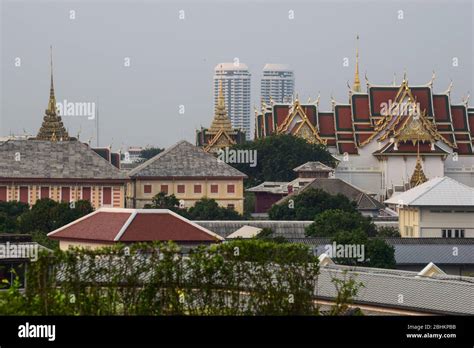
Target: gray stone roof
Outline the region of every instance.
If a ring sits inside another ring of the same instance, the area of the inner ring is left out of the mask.
[[[474,264],[474,238],[455,239],[433,238],[383,238],[387,243],[395,248],[395,260],[398,265],[425,265],[432,262],[438,265],[449,265]],[[324,246],[331,243],[330,238],[307,238],[288,238],[289,242],[305,244],[309,246],[319,255],[325,252]]]
[[[355,281],[363,283],[364,287],[360,289],[358,295],[353,298],[355,303],[378,305],[394,308],[418,310],[422,312],[445,314],[474,314],[474,278],[443,275],[430,277],[418,277],[416,272],[336,265],[320,266],[316,296],[323,299],[335,299],[336,291],[332,278],[347,279],[351,276]],[[456,294],[451,296],[446,294]]]
[[[208,153],[186,141],[181,141],[130,171],[129,174],[132,177],[238,177],[245,178],[246,175]]]
[[[42,179],[46,178],[57,179],[127,179],[127,176],[114,166],[95,152],[85,144],[79,141],[72,141],[56,142],[37,140],[9,140],[0,144],[0,178],[38,178]]]
[[[318,161],[311,161],[303,164],[293,169],[293,171],[298,172],[332,172],[335,170],[334,169]]]
[[[237,230],[246,225],[261,228],[271,228],[276,236],[279,236],[287,238],[305,238],[305,227],[309,226],[313,221],[273,221],[251,220],[247,221],[194,221],[195,223],[216,233],[224,237],[226,237]]]
[[[306,238],[305,228],[314,222],[312,221],[292,221],[270,220],[245,220],[241,221],[221,220],[216,220],[214,221],[194,221],[195,223],[216,233],[223,237],[226,237],[240,228],[246,225],[261,228],[271,228],[273,231],[275,236],[283,237],[290,240],[299,240],[310,241],[318,238]],[[374,221],[375,226],[386,226],[386,221]]]
[[[354,186],[339,178],[317,178],[315,179],[297,192],[295,192],[277,202],[276,204],[280,204],[293,196],[301,193],[310,188],[316,189],[320,189],[332,195],[342,194],[351,200],[357,202],[357,210],[376,210],[385,209],[385,205],[355,186]]]

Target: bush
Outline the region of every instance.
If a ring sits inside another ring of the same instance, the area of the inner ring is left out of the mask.
[[[317,258],[304,246],[292,244],[285,245],[256,240],[248,240],[195,248],[185,258],[175,244],[135,244],[129,247],[119,246],[97,250],[56,251],[53,255],[41,254],[36,262],[30,264],[27,275],[27,287],[24,294],[18,291],[18,286],[12,286],[8,292],[0,292],[0,314],[39,315],[290,315],[302,315],[317,314],[318,310],[313,300],[318,271]]]
[[[336,209],[346,212],[351,212],[356,213],[357,211],[355,203],[351,201],[346,197],[340,194],[336,195],[331,195],[323,190],[317,189],[309,188],[296,195],[288,197],[285,201],[280,204],[273,205],[269,211],[269,217],[273,220],[314,220],[317,215],[327,210]]]

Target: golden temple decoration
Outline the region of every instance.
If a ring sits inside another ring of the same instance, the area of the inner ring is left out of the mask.
[[[215,113],[214,118],[208,131],[208,133],[214,135],[218,133],[222,129],[227,132],[233,132],[231,121],[228,117],[225,105],[225,99],[223,93],[222,80],[219,80],[219,88],[217,104],[215,109]]]
[[[298,99],[295,99],[294,103],[292,104],[291,111],[282,123],[277,129],[277,134],[285,133],[288,132],[289,127],[297,115],[299,116],[301,120],[299,125],[295,125],[296,129],[294,133],[296,135],[302,137],[311,143],[320,143],[326,145],[327,140],[321,138],[317,129],[310,121],[307,116]]]
[[[422,163],[419,151],[419,142],[417,142],[418,147],[417,150],[417,158],[415,168],[410,180],[410,184],[411,188],[415,187],[427,181],[428,180],[424,172],[422,167]]]
[[[355,72],[353,87],[352,86],[353,91],[358,92],[362,91],[361,90],[359,74],[359,35],[357,35],[356,57]]]
[[[449,141],[439,133],[436,127],[428,118],[426,114],[426,110],[421,111],[417,109],[415,112],[411,112],[407,115],[399,115],[390,113],[376,122],[374,129],[374,133],[363,142],[359,143],[361,147],[369,143],[382,132],[385,132],[380,136],[379,141],[385,140],[389,138],[395,138],[399,141],[410,141],[415,144],[419,136],[421,141],[427,141],[434,143],[439,140],[443,142],[452,148],[457,148],[457,146]],[[399,104],[408,104],[417,105],[416,99],[409,88],[405,73],[402,83],[395,97],[395,102]]]
[[[50,95],[48,103],[48,107],[45,111],[45,115],[43,118],[43,122],[41,127],[37,135],[36,139],[38,140],[59,141],[65,141],[70,140],[68,133],[64,126],[60,115],[57,115],[55,94],[54,90],[53,73],[52,47],[51,48],[51,58],[50,64],[51,74],[50,91]]]

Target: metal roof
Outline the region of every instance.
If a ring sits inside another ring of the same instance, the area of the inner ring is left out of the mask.
[[[458,182],[451,178],[446,176],[434,178],[426,182],[407,191],[397,195],[385,201],[385,203],[390,204],[413,206],[474,206],[474,188],[468,186]]]
[[[352,267],[333,264],[320,267],[316,296],[320,298],[334,299],[337,293],[336,288],[332,280],[333,278],[344,279],[352,278],[364,285],[359,291],[358,295],[354,297],[354,303],[363,303],[388,307],[418,310],[422,312],[445,314],[474,314],[474,277],[460,277],[444,275],[438,275],[430,277],[422,277],[416,272],[360,267]]]

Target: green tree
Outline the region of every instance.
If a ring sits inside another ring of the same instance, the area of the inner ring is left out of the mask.
[[[257,239],[268,240],[272,241],[276,243],[288,243],[287,239],[282,236],[275,236],[274,231],[270,228],[263,228],[261,232],[256,236]]]
[[[335,160],[323,145],[315,144],[311,144],[302,138],[290,135],[280,134],[258,139],[252,142],[247,142],[243,144],[236,144],[231,148],[237,150],[256,150],[257,156],[257,162],[256,166],[252,167],[248,163],[230,164],[248,176],[246,180],[246,187],[254,186],[265,181],[290,181],[296,178],[296,174],[292,169],[309,161],[319,161],[333,167],[335,166]]]
[[[141,151],[140,156],[141,156],[143,160],[142,160],[143,162],[147,160],[152,158],[160,153],[165,150],[163,148],[151,147],[147,147]]]
[[[196,202],[194,206],[190,207],[188,210],[188,218],[194,220],[240,220],[244,218],[232,208],[227,208],[219,206],[217,202],[213,199],[203,198]]]
[[[401,237],[400,233],[398,229],[398,228],[390,226],[382,226],[378,228],[377,229],[376,235],[379,237]]]
[[[333,237],[337,233],[343,231],[352,232],[356,230],[360,230],[368,236],[375,236],[376,232],[376,227],[370,218],[362,216],[359,212],[350,212],[337,209],[328,209],[315,216],[313,223],[306,228],[306,232],[307,236],[316,237]]]
[[[329,209],[338,209],[342,211],[355,213],[357,212],[355,203],[350,200],[346,197],[340,194],[336,195],[332,195],[322,190],[318,189],[308,188],[297,195],[291,196],[279,204],[274,204],[269,211],[269,217],[273,220],[313,220],[320,213]]]
[[[393,246],[387,244],[383,239],[377,238],[373,238],[368,241],[367,248],[367,252],[369,259],[367,264],[369,267],[384,268],[395,268],[396,264],[395,255],[395,250]]]
[[[175,210],[173,209],[179,208],[179,201],[174,194],[168,195],[163,192],[161,192],[157,194],[152,198],[152,203],[149,208],[158,209],[166,209]]]
[[[28,233],[35,231],[40,231],[44,233],[48,233],[94,211],[89,201],[78,201],[73,203],[72,205],[64,202],[57,202],[50,199],[39,199],[32,207],[29,211],[23,213],[19,218],[19,228],[21,232]]]
[[[0,233],[12,233],[19,232],[19,224],[18,220],[21,215],[29,210],[29,204],[23,203],[16,201],[10,201],[8,202],[0,201]]]

